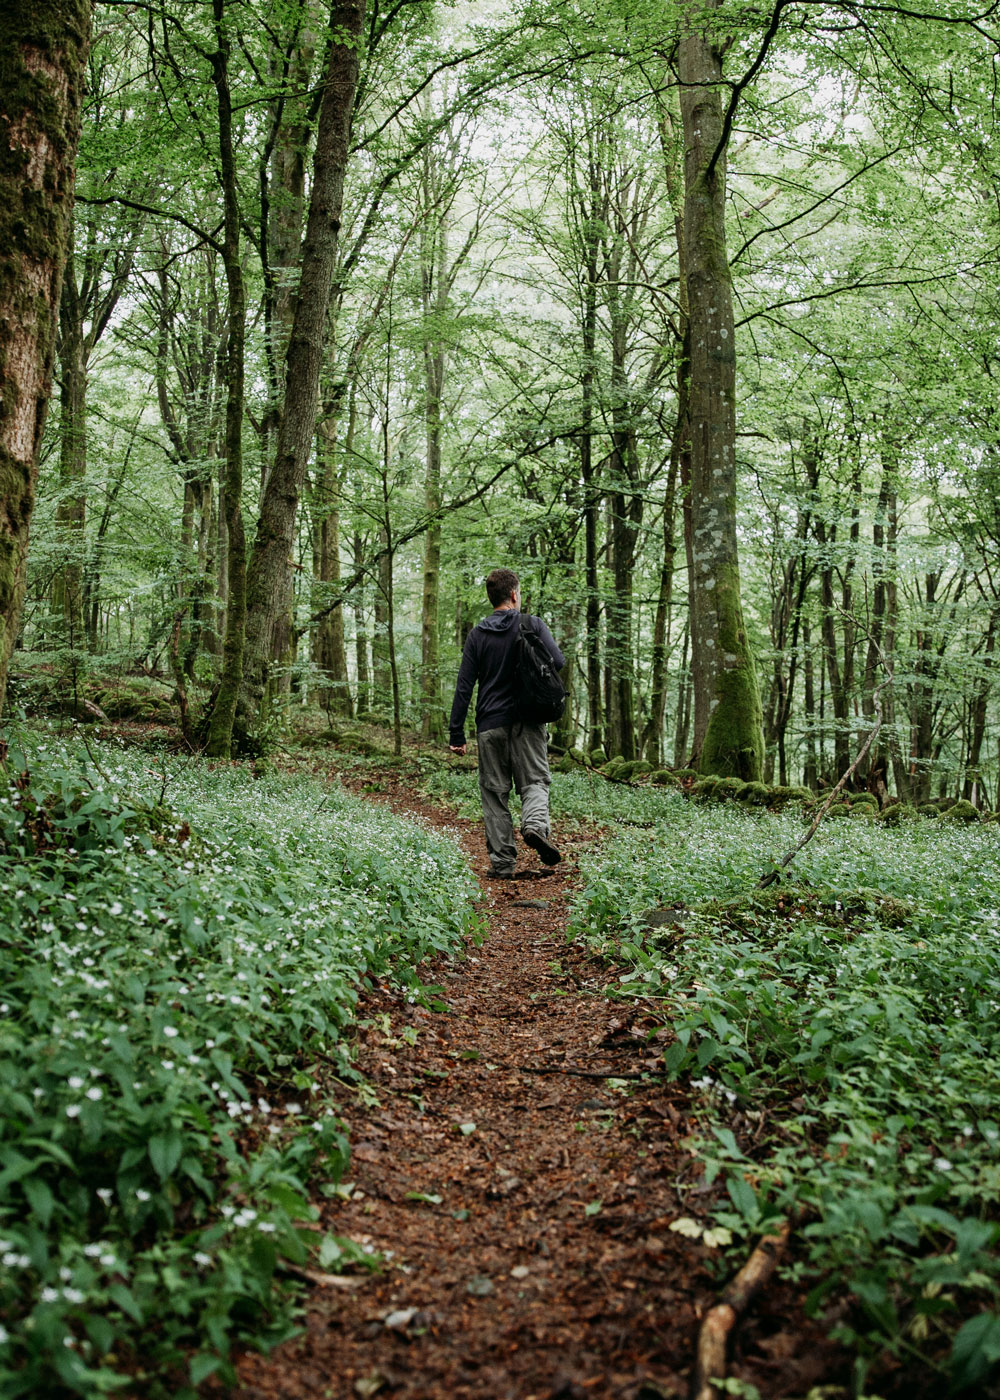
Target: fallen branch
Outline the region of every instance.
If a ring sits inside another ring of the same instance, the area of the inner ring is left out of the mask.
[[[727,1348],[730,1336],[739,1318],[756,1295],[772,1276],[787,1243],[790,1227],[787,1222],[777,1234],[762,1237],[744,1265],[723,1293],[722,1300],[708,1312],[701,1325],[690,1394],[692,1400],[720,1400],[720,1392],[715,1382],[725,1378]]]
[[[335,1288],[349,1290],[360,1287],[366,1280],[360,1277],[336,1275],[315,1270],[294,1264],[286,1260],[281,1260],[277,1266],[279,1271],[300,1278],[314,1286]]]
[[[573,1068],[557,1066],[536,1066],[520,1065],[516,1067],[520,1072],[542,1074],[560,1074],[591,1079],[604,1080],[611,1079],[634,1080],[642,1080],[648,1077],[648,1073],[616,1071],[612,1070],[602,1072],[588,1071]]]
[[[812,838],[831,806],[853,776],[870,750],[883,725],[884,713],[881,701],[882,692],[892,683],[894,677],[882,647],[876,639],[870,638],[877,649],[881,663],[886,673],[885,679],[873,690],[872,700],[876,721],[851,765],[845,772],[832,790],[812,821],[805,833],[775,867],[760,878],[758,888],[767,888],[778,880],[782,871],[787,868],[798,853]]]

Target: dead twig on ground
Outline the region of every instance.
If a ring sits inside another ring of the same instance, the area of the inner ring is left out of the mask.
[[[278,1271],[297,1277],[315,1286],[351,1290],[358,1288],[366,1281],[364,1278],[329,1274],[294,1264],[286,1260],[281,1260],[277,1266]]]
[[[707,1313],[700,1327],[690,1395],[692,1400],[720,1400],[720,1392],[715,1382],[725,1379],[727,1349],[730,1336],[739,1318],[752,1300],[773,1275],[788,1240],[790,1226],[786,1223],[776,1235],[763,1236],[745,1264],[724,1291],[722,1300]]]
[[[516,1067],[520,1072],[542,1074],[561,1074],[570,1076],[601,1080],[611,1079],[634,1080],[642,1080],[648,1078],[648,1073],[630,1072],[610,1070],[606,1071],[589,1071],[566,1067],[556,1066],[538,1066],[520,1065]]]

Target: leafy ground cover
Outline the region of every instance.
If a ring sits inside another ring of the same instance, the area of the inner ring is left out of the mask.
[[[585,881],[573,914],[572,931],[593,948],[626,964],[620,991],[659,1000],[678,1037],[666,1052],[667,1071],[702,1092],[701,1128],[693,1143],[710,1181],[725,1173],[728,1197],[713,1226],[747,1237],[790,1217],[802,1244],[794,1268],[814,1285],[809,1303],[818,1311],[828,1291],[847,1283],[857,1305],[837,1335],[857,1351],[861,1376],[866,1354],[887,1344],[901,1357],[947,1370],[956,1389],[981,1385],[1000,1357],[997,1299],[1000,1177],[1000,866],[995,828],[955,829],[931,819],[888,830],[869,823],[828,823],[798,858],[786,883],[761,893],[757,878],[796,839],[800,819],[692,804],[676,793],[665,793],[662,819],[650,830],[626,829],[580,858]]]
[[[552,784],[550,806],[553,822],[601,824],[614,823],[645,827],[661,822],[673,811],[679,798],[676,791],[657,787],[610,782],[592,770],[580,769],[574,772],[557,774]],[[465,817],[477,820],[482,814],[476,771],[467,762],[443,768],[428,768],[423,785],[430,797],[450,804]],[[516,795],[511,796],[511,809],[516,814],[520,807]]]
[[[348,1156],[343,1126],[333,1106],[316,1093],[315,1065],[350,1074],[345,1035],[360,982],[386,976],[423,998],[415,968],[432,951],[453,949],[472,925],[469,870],[452,841],[305,777],[254,777],[244,768],[159,756],[92,741],[89,748],[36,731],[11,744],[0,789],[0,1188],[0,1394],[108,1393],[163,1374],[173,1396],[226,1369],[229,1347],[237,1335],[265,1345],[288,1331],[291,1312],[274,1276],[282,1262],[303,1264],[317,1239],[306,1182],[318,1172],[333,1191]],[[329,1238],[321,1246],[325,1266],[352,1246]],[[168,1370],[183,1350],[189,1357],[187,1381]]]

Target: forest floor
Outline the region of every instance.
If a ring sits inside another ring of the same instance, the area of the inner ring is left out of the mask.
[[[600,832],[559,837],[565,861],[550,873],[525,851],[527,879],[483,882],[479,911],[486,937],[470,944],[467,959],[421,969],[425,983],[441,987],[430,1007],[381,986],[365,996],[359,1009],[356,1064],[371,1089],[365,1101],[344,1105],[352,1142],[349,1194],[319,1201],[320,1229],[351,1239],[383,1256],[382,1268],[344,1283],[316,1274],[307,1290],[302,1334],[267,1356],[245,1353],[238,1359],[238,1400],[387,1396],[423,1400],[611,1400],[654,1400],[687,1395],[700,1318],[717,1301],[729,1271],[718,1253],[672,1229],[693,1189],[706,1206],[719,1186],[697,1180],[702,1168],[685,1144],[693,1112],[682,1087],[662,1078],[662,1019],[645,1018],[640,1002],[617,1002],[603,994],[617,973],[565,939],[567,910],[575,879],[575,852]],[[817,1382],[846,1382],[850,1362],[802,1312],[799,1293],[777,1276],[740,1326],[731,1373],[755,1384],[766,1400],[805,1395]],[[398,773],[364,783],[376,799],[458,837],[480,878],[487,867],[480,826],[427,804]]]

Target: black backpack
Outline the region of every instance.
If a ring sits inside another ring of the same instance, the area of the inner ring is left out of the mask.
[[[536,628],[536,619],[527,614],[521,614],[517,636],[514,642],[514,699],[516,720],[525,723],[555,722],[563,715],[567,692],[555,668],[553,660]]]

